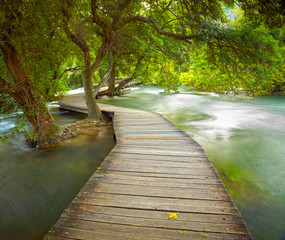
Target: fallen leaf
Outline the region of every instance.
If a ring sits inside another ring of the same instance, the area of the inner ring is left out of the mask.
[[[183,234],[183,232],[178,230],[178,233]]]
[[[169,219],[175,219],[176,221],[177,217],[177,214],[175,213],[166,213],[169,217]]]

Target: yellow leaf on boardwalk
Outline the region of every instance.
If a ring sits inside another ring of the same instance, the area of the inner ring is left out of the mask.
[[[175,213],[166,213],[169,217],[169,219],[175,219],[176,221],[177,217],[177,214]]]

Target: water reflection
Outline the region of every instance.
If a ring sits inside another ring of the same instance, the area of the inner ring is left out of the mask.
[[[285,96],[276,96],[252,98],[248,97],[221,96],[209,93],[189,92],[185,89],[181,89],[181,94],[168,94],[158,87],[140,87],[120,98],[103,98],[101,102],[158,112],[162,114],[198,141],[204,148],[242,214],[255,240],[285,240],[285,183],[284,179],[285,171]]]

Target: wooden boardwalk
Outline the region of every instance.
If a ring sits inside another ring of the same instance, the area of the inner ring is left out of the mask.
[[[101,109],[108,111],[114,111],[114,125],[117,141],[117,145],[90,179],[47,234],[44,239],[106,239],[122,240],[139,239],[143,240],[164,239],[252,239],[238,211],[201,146],[190,137],[159,114],[148,112],[105,105],[100,105]],[[86,108],[83,96],[79,94],[66,97],[61,102],[61,107],[78,111],[84,112]],[[177,219],[169,219],[168,213],[177,213]]]

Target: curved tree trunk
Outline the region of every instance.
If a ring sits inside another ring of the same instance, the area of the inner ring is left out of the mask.
[[[143,55],[138,58],[140,59],[137,59],[137,63],[133,73],[132,76],[128,77],[120,82],[118,86],[115,89],[115,95],[119,95],[121,94],[121,90],[129,83],[134,79],[136,78],[137,72],[140,66],[142,61],[144,58],[144,53]]]
[[[134,79],[133,78],[132,76],[130,77],[129,77],[121,81],[117,87],[115,89],[115,93],[116,95],[120,95],[121,90],[130,82]]]
[[[107,72],[104,76],[104,77],[101,78],[101,80],[97,86],[94,91],[95,98],[97,98],[97,94],[98,94],[101,88],[110,78],[112,69],[113,69],[113,65],[112,62]]]
[[[59,127],[57,127],[52,116],[47,107],[39,91],[37,91],[31,78],[29,78],[22,67],[22,65],[13,46],[8,46],[5,42],[0,42],[0,48],[3,54],[5,63],[9,72],[12,76],[13,82],[6,81],[2,78],[0,78],[0,87],[2,91],[7,93],[16,101],[19,106],[23,111],[26,117],[31,124],[33,129],[33,137],[37,140],[43,139],[48,136],[55,134],[59,131]]]
[[[84,39],[79,35],[74,35],[71,31],[68,26],[68,22],[66,22],[65,27],[65,31],[67,35],[70,40],[80,48],[84,55],[84,70],[82,71],[83,81],[83,85],[85,93],[85,96],[88,113],[88,119],[93,119],[97,121],[105,121],[106,119],[99,108],[95,98],[95,95],[93,89],[93,84],[92,80],[95,72],[99,67],[109,48],[112,43],[107,41],[106,42],[104,38],[102,44],[97,52],[95,60],[91,66],[90,48]],[[65,15],[65,10],[64,13]]]
[[[110,77],[108,83],[108,88],[107,95],[112,96],[116,95],[115,94],[115,65],[114,63],[111,70]]]
[[[103,42],[97,53],[96,58],[93,64],[90,67],[90,60],[91,58],[89,52],[85,55],[85,68],[82,73],[83,77],[83,85],[85,93],[86,103],[88,111],[88,119],[93,119],[97,121],[106,121],[105,117],[98,106],[93,89],[93,83],[92,79],[95,72],[99,67],[108,50],[111,43],[107,43]]]
[[[83,78],[83,84],[85,93],[86,103],[88,111],[88,119],[93,119],[97,121],[102,120],[100,121],[104,121],[106,120],[104,116],[98,106],[96,101],[95,96],[93,89],[93,84],[92,80],[93,74],[87,69],[82,72]]]

